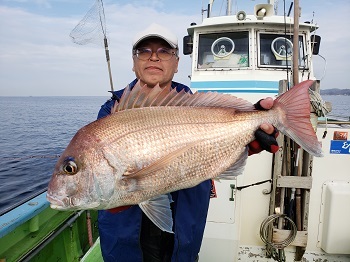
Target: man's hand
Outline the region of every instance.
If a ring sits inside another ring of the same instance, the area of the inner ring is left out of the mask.
[[[270,124],[266,123],[263,123],[260,127],[255,133],[256,140],[252,141],[248,146],[248,149],[249,155],[255,154],[260,152],[263,150],[265,150],[272,153],[276,153],[278,151],[279,147],[276,138],[278,135],[278,131],[275,127]],[[270,109],[273,105],[273,99],[269,97],[270,98],[263,99],[259,101],[254,105],[256,109],[261,110],[266,110]]]

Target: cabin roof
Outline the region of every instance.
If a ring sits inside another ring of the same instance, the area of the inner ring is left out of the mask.
[[[244,20],[238,20],[234,14],[230,16],[221,16],[215,17],[205,18],[201,24],[197,25],[191,25],[187,30],[190,35],[193,35],[194,30],[210,29],[210,27],[214,27],[226,25],[230,25],[232,27],[244,27],[251,28],[255,26],[261,28],[262,24],[264,28],[268,29],[284,28],[284,23],[286,22],[288,26],[294,24],[294,19],[290,17],[278,16],[275,15],[266,17],[262,19],[258,19],[255,15],[247,15]],[[307,30],[311,32],[317,29],[318,25],[307,22],[299,22],[299,30]]]

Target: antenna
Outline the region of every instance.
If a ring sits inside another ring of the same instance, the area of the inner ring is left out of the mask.
[[[85,45],[91,43],[104,46],[105,50],[106,59],[108,67],[109,76],[111,91],[114,91],[111,71],[109,51],[106,30],[106,23],[105,19],[104,8],[102,0],[96,0],[94,5],[90,9],[83,18],[70,33],[70,38],[71,36],[73,42],[80,45]]]
[[[279,0],[275,0],[274,5],[274,14],[277,15],[278,13],[278,4]]]

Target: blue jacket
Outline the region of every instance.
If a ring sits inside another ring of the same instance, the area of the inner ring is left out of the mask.
[[[174,223],[173,228],[174,234],[174,246],[171,261],[187,262],[191,262],[195,261],[198,255],[202,241],[206,220],[209,203],[211,188],[211,181],[207,180],[192,188],[181,190],[171,193],[173,201],[172,205],[173,219]],[[99,211],[98,218],[98,223],[101,245],[102,254],[105,261],[138,262],[142,262],[142,251],[140,245],[140,236],[142,217],[142,212],[137,204],[128,209],[114,214],[108,211],[103,210]],[[104,104],[99,111],[98,118],[104,117],[110,113],[111,108],[119,97],[120,99],[124,89],[113,92],[113,97]],[[191,92],[187,86],[172,81],[172,88],[176,88],[178,92],[183,89],[187,92]],[[132,87],[137,83],[137,78],[129,84]]]

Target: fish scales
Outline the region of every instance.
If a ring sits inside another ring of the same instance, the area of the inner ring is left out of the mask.
[[[262,123],[269,123],[275,126],[283,133],[292,138],[310,153],[316,156],[322,156],[322,150],[309,119],[310,109],[308,90],[313,81],[305,81],[276,99],[272,109],[265,111],[254,111],[251,103],[231,96],[213,93],[191,95],[172,91],[168,95],[166,90],[158,88],[148,90],[138,86],[134,92],[129,90],[121,99],[120,105],[112,109],[112,114],[89,124],[78,131],[58,160],[48,188],[47,196],[52,208],[63,210],[86,209],[108,209],[120,206],[138,204],[145,214],[158,226],[163,230],[171,232],[172,225],[169,193],[177,190],[194,186],[208,179],[217,178],[231,178],[242,173],[247,156],[246,145],[254,139],[254,133]],[[157,106],[156,101],[168,101],[168,106]],[[157,92],[161,92],[161,96],[158,100]],[[129,109],[129,105],[137,106]],[[142,92],[142,96],[137,95]],[[143,100],[139,101],[140,96]]]
[[[215,177],[225,170],[234,163],[243,151],[246,144],[254,138],[254,130],[267,118],[261,116],[267,112],[257,112],[253,114],[232,114],[231,110],[219,108],[215,109],[183,108],[160,108],[154,107],[131,111],[133,112],[124,111],[128,116],[129,120],[120,114],[108,119],[105,125],[100,125],[101,129],[108,129],[102,134],[109,134],[108,137],[99,137],[103,142],[99,147],[106,151],[114,151],[119,147],[121,166],[117,169],[124,170],[128,168],[137,170],[147,166],[161,158],[191,143],[197,144],[178,157],[177,161],[156,172],[148,174],[144,179],[132,180],[129,185],[131,189],[125,191],[133,193],[121,196],[126,201],[119,204],[124,205],[134,204],[149,198],[149,195],[162,194],[171,188],[176,190],[193,186],[204,180]],[[109,135],[115,133],[112,129],[117,127],[122,136]],[[255,115],[255,121],[250,121],[248,125],[247,119],[252,119]],[[245,130],[246,135],[242,135],[241,130]],[[136,188],[142,189],[135,193]],[[177,177],[170,174],[178,174]],[[238,132],[234,132],[237,128]]]

